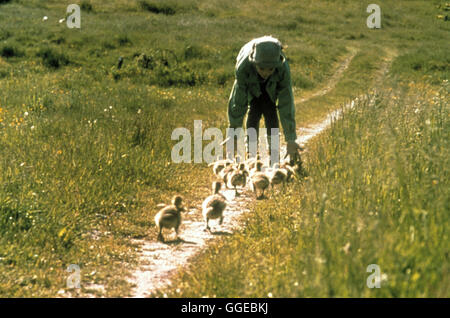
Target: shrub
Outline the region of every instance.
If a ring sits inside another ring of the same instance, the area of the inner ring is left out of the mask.
[[[3,57],[7,58],[14,57],[18,57],[23,56],[23,53],[16,48],[12,46],[4,46],[0,51],[0,55]]]
[[[139,3],[140,8],[147,11],[158,14],[173,15],[176,13],[176,9],[166,4],[159,4],[149,3],[148,1],[142,0]]]
[[[189,46],[185,47],[183,54],[184,59],[187,60],[197,58],[202,58],[204,54],[204,49],[196,45],[187,45]]]
[[[154,66],[153,60],[154,59],[150,56],[145,55],[147,54],[141,53],[137,58],[137,65],[145,69],[153,69],[153,64]]]
[[[80,8],[82,11],[91,12],[93,11],[93,7],[91,3],[88,1],[85,0],[81,2],[80,7]]]
[[[120,35],[117,39],[117,41],[119,45],[119,46],[123,46],[129,44],[131,44],[131,40],[125,35]]]
[[[129,77],[144,76],[149,79],[150,83],[162,86],[193,86],[204,81],[205,77],[197,68],[195,71],[193,67],[184,62],[179,62],[179,58],[172,50],[162,50],[158,49],[148,53],[134,53],[134,63],[131,63],[125,67],[124,73]]]
[[[46,49],[41,49],[37,54],[38,57],[41,57],[44,65],[51,68],[58,68],[62,66],[70,64],[68,59],[64,54],[56,52],[50,48],[44,48]]]

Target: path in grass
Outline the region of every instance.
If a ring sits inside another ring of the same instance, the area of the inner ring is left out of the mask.
[[[298,135],[300,136],[297,141],[301,144],[307,143],[311,138],[315,136],[321,132],[329,126],[333,120],[337,120],[340,116],[343,110],[342,107],[341,109],[337,109],[327,114],[325,118],[321,121],[317,123],[309,125],[306,127],[300,127],[298,130]],[[386,54],[380,67],[375,74],[375,79],[373,87],[374,91],[380,86],[390,68],[391,63],[397,54],[395,51],[390,50],[386,50]],[[331,80],[333,83],[326,86],[326,88],[315,93],[309,97],[312,98],[317,96],[321,96],[329,92],[337,83],[340,79],[332,78]],[[346,104],[344,108],[353,108],[354,105],[358,100],[366,98],[366,96],[359,96],[350,102]],[[340,75],[342,78],[343,69],[339,69]],[[347,63],[347,67],[351,62],[347,60],[342,63]],[[299,103],[306,101],[308,99],[301,99]]]
[[[350,48],[350,54],[346,58],[340,65],[336,71],[332,76],[325,86],[321,88],[309,95],[299,99],[296,102],[296,104],[302,103],[312,98],[325,95],[333,89],[342,77],[344,72],[348,67],[358,51],[358,50],[354,48]]]
[[[185,213],[180,233],[180,239],[162,243],[155,240],[136,240],[141,246],[141,266],[134,272],[130,282],[136,286],[133,292],[134,297],[142,297],[151,296],[153,291],[171,285],[170,276],[180,268],[188,264],[191,259],[206,247],[208,243],[215,238],[231,235],[242,227],[241,216],[250,210],[249,204],[255,200],[254,194],[247,189],[240,190],[241,195],[236,197],[233,190],[225,189],[221,191],[229,201],[224,214],[224,222],[221,227],[212,221],[212,233],[203,231],[205,226],[201,213],[201,207],[194,208]],[[342,110],[337,110],[328,114],[325,119],[318,123],[304,127],[298,129],[298,144],[305,144],[313,137],[319,134],[329,126],[332,120],[338,118]],[[356,54],[357,50],[352,50],[341,64],[325,86],[307,97],[299,99],[297,103],[301,103],[315,97],[324,95],[331,91],[340,80]],[[388,54],[376,75],[375,86],[380,83],[388,70],[394,54]],[[352,107],[355,100],[345,106]],[[285,152],[285,147],[282,147],[281,157]]]
[[[236,197],[233,190],[223,189],[222,192],[229,202],[224,213],[224,223],[220,226],[211,220],[212,233],[203,231],[205,226],[201,213],[201,207],[196,207],[185,212],[180,232],[180,239],[174,241],[169,237],[165,239],[169,242],[164,243],[153,240],[135,240],[141,247],[141,257],[140,266],[133,274],[129,281],[136,286],[132,292],[134,297],[142,297],[151,296],[152,292],[163,287],[170,286],[170,276],[179,268],[184,266],[212,240],[217,237],[227,236],[240,229],[242,225],[240,221],[243,214],[249,211],[249,205],[255,199],[253,194],[247,189],[240,190],[241,195]],[[299,99],[298,103],[304,102],[309,99],[326,94],[333,89],[342,77],[357,52],[356,50],[351,50],[350,54],[344,59],[326,85],[307,97]],[[319,133],[328,126],[331,118],[327,117],[327,119],[312,128],[300,128],[298,142],[303,145],[311,138]],[[282,155],[285,151],[285,147],[282,147]]]

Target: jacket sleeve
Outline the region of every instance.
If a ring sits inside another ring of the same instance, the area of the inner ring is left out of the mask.
[[[237,75],[229,98],[228,108],[229,128],[235,128],[242,127],[244,117],[247,111],[248,105],[248,91],[247,86],[244,81],[240,79]]]
[[[295,141],[297,137],[296,132],[295,111],[295,107],[292,89],[292,86],[290,74],[290,69],[287,61],[285,62],[284,73],[282,79],[277,85],[278,99],[278,106],[280,119],[283,129],[286,141]]]

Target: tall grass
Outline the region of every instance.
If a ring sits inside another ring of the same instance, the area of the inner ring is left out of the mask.
[[[2,276],[1,295],[20,296],[54,295],[56,291],[65,288],[65,270],[69,264],[78,264],[85,273],[97,272],[96,277],[83,276],[84,286],[90,281],[107,281],[112,287],[107,291],[112,295],[126,295],[124,288],[128,285],[122,276],[110,276],[115,271],[133,260],[129,239],[146,236],[152,227],[148,206],[153,206],[174,192],[183,192],[190,180],[186,172],[187,165],[170,165],[171,144],[167,142],[173,129],[179,126],[189,127],[193,124],[184,115],[184,104],[175,103],[182,96],[180,91],[136,86],[131,83],[124,86],[108,77],[87,88],[76,72],[70,77],[62,78],[54,74],[19,85],[15,79],[4,82],[6,88],[17,87],[7,94],[0,111],[0,142],[2,154],[0,164],[0,208],[0,264]],[[183,98],[201,109],[213,102],[212,95],[208,98],[195,92],[191,97]],[[20,107],[12,109],[7,106],[15,102],[17,96],[27,96]]]
[[[137,1],[83,0],[81,30],[69,29],[57,20],[66,16],[67,1],[1,1],[0,22],[0,187],[0,296],[55,296],[66,290],[67,265],[79,264],[82,272],[81,295],[87,293],[88,283],[104,284],[108,296],[126,296],[131,289],[125,278],[136,263],[137,251],[132,238],[154,238],[156,233],[152,218],[156,211],[155,204],[168,199],[178,191],[193,205],[202,199],[203,191],[209,191],[210,171],[204,165],[170,164],[171,132],[174,127],[192,127],[194,119],[203,119],[204,126],[226,128],[226,104],[234,78],[234,62],[240,47],[253,37],[271,33],[288,45],[286,52],[290,62],[296,96],[321,87],[333,73],[337,64],[348,54],[347,47],[354,47],[360,50],[344,79],[330,95],[304,104],[297,111],[298,125],[310,122],[334,106],[369,87],[385,46],[396,47],[411,56],[398,66],[397,72],[404,72],[406,80],[414,70],[408,69],[417,59],[432,73],[439,70],[445,79],[441,52],[428,64],[429,51],[446,52],[443,40],[448,33],[448,23],[434,19],[436,8],[427,2],[400,3],[388,0],[382,4],[387,22],[385,32],[373,32],[365,27],[366,9],[359,2],[301,1],[172,1],[153,0]],[[118,57],[123,57],[122,69],[117,68]],[[425,53],[417,51],[419,46],[426,47]]]
[[[369,95],[369,100],[357,103],[354,109],[345,111],[342,119],[334,123],[327,133],[319,137],[310,145],[306,161],[310,176],[302,183],[295,184],[285,193],[279,193],[267,202],[257,204],[246,220],[246,228],[228,241],[213,246],[201,256],[199,261],[180,274],[174,284],[179,289],[165,291],[169,297],[269,297],[448,297],[450,284],[449,269],[449,147],[450,133],[449,110],[449,87],[448,82],[438,90],[422,84],[411,83],[406,90],[385,91],[376,95]],[[370,289],[366,284],[369,274],[366,270],[370,264],[379,264],[381,272],[381,288]]]

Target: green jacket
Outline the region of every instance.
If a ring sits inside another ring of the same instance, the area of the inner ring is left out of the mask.
[[[235,81],[229,98],[228,109],[228,115],[230,128],[235,128],[242,127],[244,117],[248,110],[248,106],[253,98],[260,96],[261,92],[255,65],[249,61],[248,57],[252,47],[252,41],[243,46],[237,57],[237,62],[235,68]],[[277,106],[281,123],[286,141],[296,141],[296,136],[295,110],[290,73],[290,69],[287,60],[281,66],[276,68],[274,72],[267,80],[266,89],[268,94],[274,103],[278,102]]]

